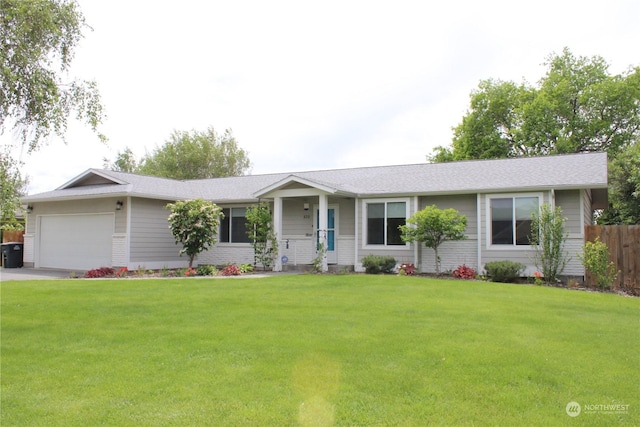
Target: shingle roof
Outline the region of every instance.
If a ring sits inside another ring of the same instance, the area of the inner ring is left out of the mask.
[[[342,193],[362,196],[391,194],[400,195],[489,192],[551,189],[592,188],[607,188],[607,153],[584,153],[578,154],[506,159],[465,161],[446,163],[430,163],[270,174],[183,181],[111,171],[91,169],[83,174],[97,174],[121,183],[78,186],[78,179],[71,181],[71,185],[52,191],[24,197],[23,201],[63,200],[87,197],[134,196],[173,200],[188,198],[202,198],[218,202],[251,201],[262,195],[261,191],[278,183],[299,178],[305,181],[332,188]]]

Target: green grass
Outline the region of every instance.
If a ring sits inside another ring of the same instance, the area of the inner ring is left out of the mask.
[[[639,425],[640,299],[542,287],[390,276],[339,275],[301,275],[243,279],[73,280],[2,283],[1,344],[1,424],[5,426],[172,425],[271,426],[322,425],[350,426],[393,425]],[[571,400],[586,405],[629,404],[625,413],[609,414],[602,410],[569,418],[564,409]]]

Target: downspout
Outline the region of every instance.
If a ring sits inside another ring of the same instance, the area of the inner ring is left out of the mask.
[[[126,251],[125,256],[126,260],[125,265],[130,269],[134,268],[131,262],[131,239],[132,207],[132,197],[128,196],[126,200],[126,210],[127,208],[126,217],[126,235],[125,239]]]
[[[279,242],[282,237],[282,201],[281,197],[276,196],[274,199],[274,208],[273,219],[275,228],[276,240]],[[281,249],[281,245],[278,243],[278,248],[277,255],[276,259],[274,263],[273,271],[279,272],[282,271]]]
[[[359,239],[359,225],[358,221],[359,207],[359,200],[357,195],[354,200],[355,206],[355,233],[354,256],[354,264],[353,262],[354,271],[357,271],[358,267],[359,245],[360,244]]]
[[[419,249],[421,245],[418,243],[413,242],[414,248],[414,266],[418,269],[416,270],[421,271]],[[418,196],[414,196],[414,203],[413,212],[408,216],[411,216],[417,212],[419,208],[419,198]]]
[[[482,234],[481,205],[482,198],[480,193],[477,193],[477,252],[477,272],[479,273],[481,272],[482,254]]]

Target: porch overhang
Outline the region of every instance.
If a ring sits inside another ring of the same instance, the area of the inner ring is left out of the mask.
[[[332,185],[304,178],[294,175],[290,175],[285,178],[254,193],[253,196],[258,199],[263,199],[278,196],[287,195],[293,197],[299,197],[322,194],[335,195],[346,197],[356,197],[356,194],[342,190]]]

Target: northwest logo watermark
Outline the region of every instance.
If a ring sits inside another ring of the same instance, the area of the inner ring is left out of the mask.
[[[627,414],[629,410],[630,404],[579,404],[578,402],[572,401],[567,404],[565,409],[567,414],[571,417],[576,417],[582,414]]]

